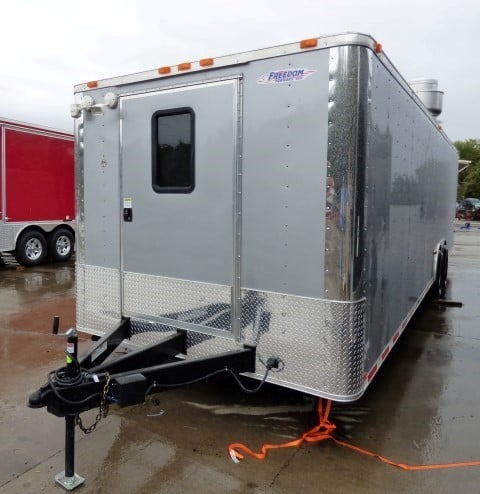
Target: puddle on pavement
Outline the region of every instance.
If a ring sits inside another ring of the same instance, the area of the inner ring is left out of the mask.
[[[46,265],[30,268],[24,268],[20,267],[11,269],[0,269],[0,314],[4,315],[23,310],[29,304],[38,302],[47,298],[51,298],[57,295],[73,296],[75,278],[74,267],[73,263],[68,263],[64,265]]]

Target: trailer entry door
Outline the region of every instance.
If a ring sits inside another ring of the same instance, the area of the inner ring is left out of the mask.
[[[123,314],[130,317],[160,323],[166,326],[209,333],[232,331],[238,307],[232,302],[240,299],[239,259],[238,252],[240,203],[239,162],[237,146],[239,114],[239,78],[121,97],[122,256]]]

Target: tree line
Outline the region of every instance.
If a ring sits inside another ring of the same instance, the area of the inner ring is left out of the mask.
[[[463,141],[455,141],[454,144],[458,151],[459,155],[459,159],[472,161],[471,162],[470,166],[460,173],[458,177],[458,186],[457,197],[460,199],[467,197],[473,197],[480,198],[480,139],[468,139]]]

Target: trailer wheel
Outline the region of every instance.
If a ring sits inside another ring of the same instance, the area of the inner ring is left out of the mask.
[[[63,262],[68,260],[72,256],[74,248],[74,236],[69,230],[64,228],[61,228],[51,233],[48,240],[48,248],[49,254],[52,259],[57,262]]]
[[[448,249],[445,248],[438,257],[436,273],[436,279],[433,288],[433,295],[438,298],[444,298],[446,293],[448,274]]]
[[[47,253],[47,243],[45,237],[41,232],[34,230],[30,230],[23,233],[18,239],[14,255],[18,263],[26,267],[35,266],[43,262]]]
[[[448,279],[448,249],[445,249],[442,261],[442,274],[441,283],[440,294],[442,298],[444,298],[446,294],[447,283]]]

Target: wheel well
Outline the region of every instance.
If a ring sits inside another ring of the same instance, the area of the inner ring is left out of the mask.
[[[27,226],[19,231],[17,233],[15,240],[15,248],[17,248],[19,239],[26,233],[31,231],[35,231],[40,233],[44,235],[46,238],[49,234],[44,230],[38,226],[34,225],[32,226]]]
[[[59,225],[52,230],[47,233],[45,232],[46,235],[49,236],[61,229],[63,229],[68,230],[73,236],[75,240],[75,231],[72,227],[67,224],[62,224],[60,225]]]

